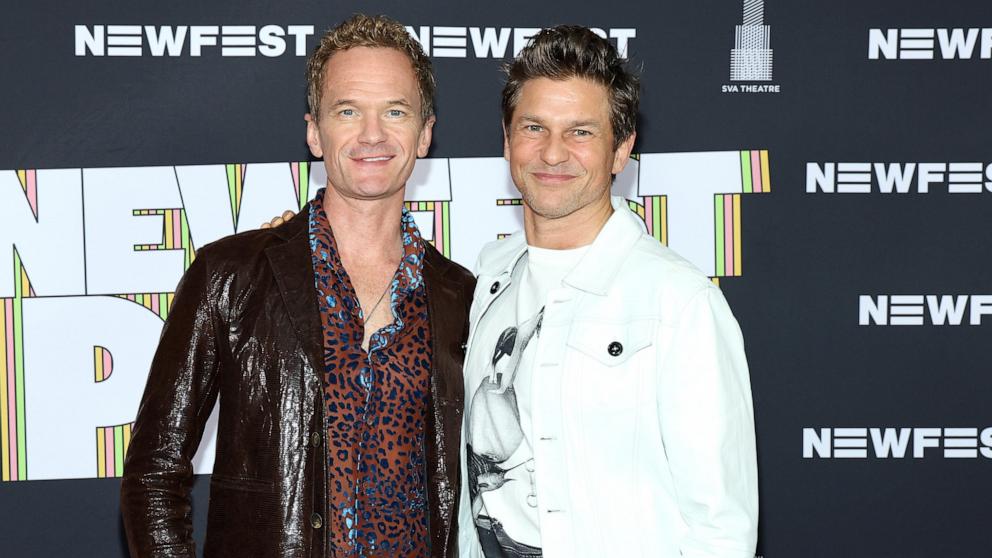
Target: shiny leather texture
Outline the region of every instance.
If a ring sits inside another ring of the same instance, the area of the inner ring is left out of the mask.
[[[328,481],[326,435],[323,425],[321,364],[323,353],[305,210],[283,226],[231,236],[202,248],[180,284],[156,353],[134,427],[122,480],[121,506],[131,557],[195,557],[191,516],[192,459],[216,399],[220,401],[215,464],[211,482],[205,557],[326,557],[335,555],[327,546],[326,500]],[[460,479],[459,457],[463,404],[462,366],[468,311],[475,282],[470,273],[427,245],[424,272],[434,347],[427,429],[425,434],[428,492],[428,524],[432,557],[457,557],[457,525]]]

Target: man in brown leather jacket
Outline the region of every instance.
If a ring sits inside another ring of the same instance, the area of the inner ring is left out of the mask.
[[[216,399],[220,405],[216,456],[211,487],[205,555],[246,557],[405,556],[455,557],[463,397],[462,362],[473,279],[467,271],[444,258],[420,236],[411,215],[403,210],[404,189],[417,157],[427,155],[433,123],[434,79],[428,58],[400,24],[382,17],[355,16],[325,35],[309,62],[308,145],[316,157],[324,157],[328,186],[290,222],[278,228],[239,234],[203,247],[180,284],[156,354],[133,431],[122,487],[122,508],[131,556],[195,556],[190,513],[191,460]]]

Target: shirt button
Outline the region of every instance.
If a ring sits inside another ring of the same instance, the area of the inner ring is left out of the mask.
[[[375,425],[375,420],[374,416],[368,416],[365,421],[367,425],[371,427]]]
[[[623,351],[623,347],[621,343],[614,341],[609,344],[607,349],[609,354],[615,357],[620,355]]]
[[[317,513],[312,513],[310,520],[311,524],[314,529],[320,529],[323,525],[322,521],[322,517]]]
[[[498,281],[492,284],[490,288],[490,294],[494,294],[499,290],[500,284]]]
[[[315,448],[319,447],[321,442],[321,434],[318,432],[313,432],[311,435],[311,445]]]

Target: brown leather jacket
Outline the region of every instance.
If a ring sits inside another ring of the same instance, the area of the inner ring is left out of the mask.
[[[190,492],[193,476],[191,461],[218,395],[220,404],[215,465],[211,480],[205,555],[209,557],[328,557],[326,507],[328,476],[322,402],[322,341],[307,228],[307,210],[281,227],[236,235],[203,247],[181,282],[156,353],[134,427],[122,482],[121,507],[132,557],[194,557]],[[462,364],[468,312],[475,281],[467,270],[444,258],[429,244],[423,266],[434,350],[426,442],[431,557],[456,557],[459,483],[459,459],[463,398]]]

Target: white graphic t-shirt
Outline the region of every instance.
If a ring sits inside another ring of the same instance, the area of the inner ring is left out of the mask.
[[[531,384],[534,356],[544,311],[544,302],[550,290],[560,287],[563,279],[577,264],[587,250],[588,246],[569,250],[553,250],[531,247],[513,271],[510,285],[481,317],[473,342],[473,351],[484,351],[486,360],[475,359],[466,367],[467,431],[470,496],[473,516],[486,558],[532,558],[541,556],[540,532],[531,427]],[[485,362],[484,369],[478,369],[478,362]]]

